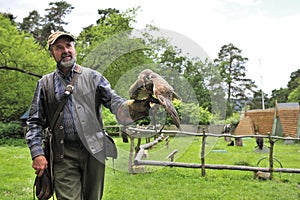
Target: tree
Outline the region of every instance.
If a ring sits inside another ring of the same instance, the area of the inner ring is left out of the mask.
[[[197,99],[196,99],[200,106],[204,108],[210,109],[210,95],[208,90],[205,85],[204,80],[203,70],[206,66],[200,59],[194,58],[190,58],[187,56],[182,54],[181,50],[176,47],[170,45],[166,43],[167,48],[158,56],[158,63],[162,64],[162,68],[166,68],[162,70],[172,69],[177,72],[171,79],[171,85],[174,85],[175,89],[181,91],[182,95],[183,95],[188,99],[193,98],[194,94]],[[184,84],[183,82],[179,82],[178,79],[179,79],[178,74],[182,74],[182,78],[186,79],[189,85]],[[193,91],[189,90],[193,88]]]
[[[297,70],[291,73],[290,78],[290,80],[287,85],[288,86],[288,90],[291,92],[299,86],[300,74],[300,69]]]
[[[261,109],[263,108],[262,103],[262,90],[258,90],[253,93],[253,97],[249,103],[251,109]],[[269,108],[269,102],[268,95],[265,93],[263,93],[264,97],[264,106],[265,108]]]
[[[30,34],[38,41],[40,41],[40,31],[42,24],[42,19],[39,13],[35,10],[32,10],[27,17],[23,18],[22,24],[21,22],[19,25],[19,30],[24,31]]]
[[[9,18],[0,15],[0,121],[9,121],[18,120],[22,113],[27,110],[31,100],[36,83],[39,77],[53,69],[53,62],[46,51],[41,50],[40,46],[35,41],[29,34],[21,33],[16,29],[16,24],[11,22]],[[38,76],[31,76],[34,74]]]
[[[0,15],[4,17],[9,19],[13,25],[14,24],[16,23],[15,20],[16,17],[13,16],[13,14],[6,12],[0,12]]]
[[[289,83],[288,81],[287,88],[283,88],[277,89],[272,90],[272,92],[270,100],[270,106],[274,107],[275,106],[275,102],[277,99],[277,102],[299,102],[300,97],[299,93],[300,89],[299,82],[300,84],[300,71],[299,69],[291,73]]]
[[[76,46],[78,62],[86,66],[97,70],[104,74],[107,79],[108,79],[113,87],[119,82],[121,77],[125,75],[129,71],[140,65],[147,64],[152,62],[146,54],[145,55],[146,46],[141,38],[134,37],[132,33],[133,28],[132,24],[135,20],[137,9],[133,8],[134,9],[129,9],[124,12],[120,12],[119,10],[113,9],[97,10],[101,18],[97,20],[97,24],[85,27],[78,37]],[[121,85],[117,90],[123,90]],[[130,82],[127,81],[127,87]]]
[[[242,51],[230,43],[230,44],[222,46],[222,47],[218,54],[218,58],[213,61],[220,70],[220,74],[224,81],[226,85],[226,89],[228,108],[227,107],[229,116],[234,109],[240,109],[241,107],[239,101],[246,101],[250,95],[256,87],[251,79],[246,79],[246,69],[245,65],[248,60],[246,57],[242,57],[241,53]]]
[[[287,85],[290,93],[288,96],[288,102],[299,102],[300,104],[300,69],[299,69],[296,71],[291,73],[290,78],[290,80]]]
[[[91,51],[98,47],[101,43],[115,35],[119,33],[126,33],[134,28],[131,27],[132,20],[135,16],[135,9],[125,11],[124,13],[120,13],[120,11],[115,9],[109,9],[111,8],[103,10],[99,9],[98,13],[100,17],[95,25],[91,25],[87,27],[83,28],[83,30],[77,38],[77,42],[76,46],[78,54],[77,58],[80,62],[84,62],[85,58],[89,55]]]
[[[297,87],[293,90],[292,91],[289,95],[288,98],[288,102],[296,102],[300,103],[300,78],[298,81],[298,87]]]
[[[275,105],[275,101],[279,102],[280,103],[286,102],[288,101],[288,97],[290,92],[288,89],[289,88],[279,88],[281,89],[276,89],[272,90],[269,106],[272,107],[276,106]]]
[[[57,2],[50,2],[49,5],[50,7],[44,10],[48,13],[43,17],[41,17],[38,12],[34,10],[29,13],[28,17],[23,18],[23,22],[19,24],[19,30],[32,34],[35,39],[42,47],[46,47],[48,37],[51,32],[60,30],[61,31],[65,31],[63,26],[68,24],[68,23],[64,21],[65,16],[71,13],[72,9],[74,9],[75,8],[65,1],[61,1]]]

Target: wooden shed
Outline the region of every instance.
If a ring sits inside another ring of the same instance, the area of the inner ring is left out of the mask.
[[[251,117],[247,116],[245,116],[245,117],[241,119],[238,125],[235,130],[235,135],[254,135],[255,133],[255,126],[253,121]]]
[[[271,132],[273,136],[274,135],[286,137],[294,137],[300,138],[300,120],[299,116],[300,112],[300,108],[298,103],[276,103],[275,108],[265,109],[250,110],[245,112],[243,117],[240,121],[236,129],[235,130],[234,134],[239,135],[248,135],[253,133],[253,129],[260,134],[265,135]],[[252,128],[251,124],[252,122]]]
[[[286,137],[300,137],[299,118],[299,114],[300,108],[298,103],[276,103],[274,116],[274,120],[272,134],[275,135]]]

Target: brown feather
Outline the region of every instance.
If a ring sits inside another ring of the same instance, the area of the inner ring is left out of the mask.
[[[168,113],[172,119],[173,123],[175,124],[177,128],[180,128],[180,121],[179,116],[177,112],[172,103],[172,100],[176,99],[181,100],[181,99],[174,91],[173,87],[164,79],[158,74],[149,69],[145,69],[139,74],[138,78],[131,86],[129,90],[129,94],[131,99],[140,100],[144,100],[148,98],[157,98],[159,102],[165,109]]]

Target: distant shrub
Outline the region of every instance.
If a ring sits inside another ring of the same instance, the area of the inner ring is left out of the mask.
[[[117,121],[115,115],[110,112],[110,110],[104,107],[102,107],[102,119],[103,117],[104,126],[115,125],[117,124]]]
[[[240,113],[233,113],[231,117],[230,115],[230,117],[226,119],[226,124],[230,124],[234,126],[235,126],[239,123],[240,119]]]
[[[22,138],[23,134],[22,136],[21,124],[16,122],[6,123],[4,123],[0,122],[0,139],[6,139],[11,138],[18,139]]]

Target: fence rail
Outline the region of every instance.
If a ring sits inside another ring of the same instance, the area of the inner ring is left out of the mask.
[[[196,133],[183,131],[169,130],[162,130],[161,133],[170,134],[168,133],[190,136],[197,136],[202,137],[201,159],[201,163],[190,163],[167,161],[143,160],[142,159],[145,150],[150,148],[160,142],[164,139],[160,136],[152,142],[144,144],[139,146],[139,150],[136,155],[134,161],[134,165],[141,165],[164,166],[174,167],[195,168],[201,168],[202,176],[206,175],[205,169],[228,170],[234,170],[251,171],[258,172],[256,171],[266,172],[270,172],[270,179],[272,179],[272,173],[275,172],[296,173],[300,173],[300,169],[296,168],[273,168],[273,159],[274,161],[273,152],[274,146],[276,141],[281,140],[287,140],[300,141],[300,138],[283,137],[267,135],[239,135],[223,134],[205,133],[205,130],[201,133]],[[234,165],[210,164],[205,164],[205,143],[207,137],[227,137],[240,139],[243,138],[258,138],[256,137],[268,138],[270,143],[269,160],[269,168]],[[128,134],[131,138],[131,142],[133,143],[134,137],[140,137],[141,135],[145,136],[150,135],[157,132],[155,130],[151,130],[128,127]],[[133,148],[131,148],[131,157],[133,154]],[[129,160],[128,164],[132,163],[132,160]]]

